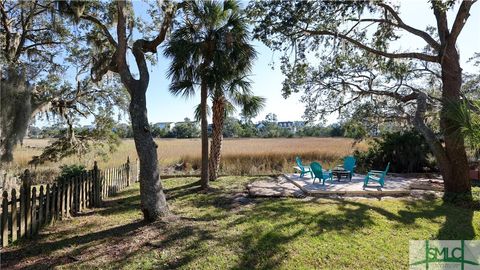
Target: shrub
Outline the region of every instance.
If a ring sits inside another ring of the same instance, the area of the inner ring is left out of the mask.
[[[60,170],[61,170],[60,174],[57,178],[57,182],[62,182],[73,178],[77,176],[79,176],[85,172],[86,172],[86,169],[84,165],[74,164],[72,165],[64,165],[60,166]]]
[[[376,169],[380,170],[386,167],[387,163],[390,162],[390,172],[402,173],[429,172],[435,170],[433,162],[432,154],[424,138],[416,131],[411,130],[401,132],[385,133],[380,138],[376,138],[369,142],[369,148],[366,152],[355,151],[354,154],[357,160],[357,170],[365,172],[371,169]]]

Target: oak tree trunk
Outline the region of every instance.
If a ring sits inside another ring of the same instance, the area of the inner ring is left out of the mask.
[[[457,193],[471,193],[471,183],[469,177],[469,167],[464,143],[464,139],[459,132],[460,128],[459,123],[448,117],[448,106],[460,106],[462,78],[461,69],[459,61],[459,56],[454,44],[452,45],[447,44],[441,63],[442,71],[442,95],[443,105],[440,117],[440,126],[444,139],[444,146],[446,157],[449,161],[442,165],[441,169],[446,192]]]
[[[132,125],[133,133],[136,149],[140,163],[140,186],[141,208],[145,220],[150,221],[156,220],[169,214],[169,211],[160,178],[157,154],[157,146],[154,141],[150,129],[147,114],[145,89],[131,89],[130,93],[132,93],[129,109]]]
[[[208,87],[205,79],[202,79],[201,86],[201,150],[202,154],[201,159],[201,187],[205,189],[209,187],[208,164],[208,130],[207,109]]]
[[[212,142],[210,151],[209,170],[209,176],[211,181],[217,180],[218,176],[219,168],[221,157],[221,151],[223,139],[223,129],[225,117],[225,101],[223,96],[213,99],[212,109],[213,113],[212,120],[213,125],[212,134]]]
[[[15,67],[10,66],[6,68],[5,80],[1,82],[0,93],[0,163],[7,163],[13,161],[13,152],[17,143],[22,141],[27,132],[32,110],[31,97],[33,87],[28,82],[24,73],[19,66]]]

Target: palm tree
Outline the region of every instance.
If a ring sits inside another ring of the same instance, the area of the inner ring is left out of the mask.
[[[243,114],[254,115],[263,108],[265,104],[265,100],[263,97],[255,96],[250,90],[250,83],[243,79],[234,79],[226,85],[218,85],[212,96],[212,120],[213,124],[212,133],[212,142],[210,151],[209,168],[209,180],[213,181],[217,179],[221,157],[221,152],[223,137],[224,122],[227,115],[235,110],[235,105],[240,106]]]
[[[165,55],[172,59],[168,74],[172,81],[170,87],[170,92],[176,95],[192,96],[199,85],[201,96],[200,108],[201,122],[202,154],[202,163],[201,184],[203,188],[207,188],[209,180],[208,173],[208,166],[207,101],[209,94],[234,78],[234,74],[241,74],[251,68],[251,61],[255,56],[255,51],[248,43],[248,34],[246,25],[240,14],[239,3],[229,0],[222,2],[204,0],[187,2],[183,8],[183,16],[178,27],[174,32],[165,50]]]

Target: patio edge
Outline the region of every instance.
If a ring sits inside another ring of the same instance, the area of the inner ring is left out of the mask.
[[[380,196],[378,197],[387,196],[407,196],[411,195],[411,190],[372,190],[350,191],[333,191],[311,190],[307,189],[293,180],[286,174],[282,174],[286,179],[296,186],[302,191],[309,196],[318,196],[316,197],[325,196],[335,195],[348,196]]]

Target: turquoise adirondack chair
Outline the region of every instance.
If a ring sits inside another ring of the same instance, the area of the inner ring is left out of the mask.
[[[389,169],[390,163],[390,161],[387,165],[385,170],[383,171],[373,170],[369,171],[364,181],[364,187],[366,187],[367,186],[369,181],[371,181],[378,182],[382,188],[384,185],[385,177]]]
[[[352,176],[353,176],[356,165],[356,159],[352,156],[346,156],[344,159],[343,167],[341,164],[339,167],[346,171],[348,171],[350,172],[349,179],[351,182]]]
[[[300,157],[296,157],[296,161],[297,167],[294,168],[300,171],[300,177],[303,177],[306,173],[310,173],[310,174],[313,179],[313,174],[311,170],[308,166],[305,166],[303,165]]]
[[[322,185],[326,184],[325,183],[325,180],[331,180],[329,181],[333,182],[333,176],[331,171],[325,171],[323,170],[321,165],[317,162],[312,162],[310,165],[310,167],[314,175],[313,180],[313,184],[318,177],[319,181],[322,180]]]

